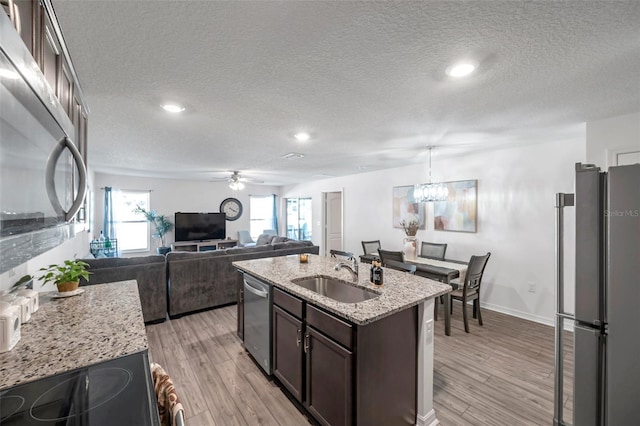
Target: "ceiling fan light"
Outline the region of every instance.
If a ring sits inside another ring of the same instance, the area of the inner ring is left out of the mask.
[[[236,190],[240,190],[244,189],[245,185],[241,182],[236,180],[229,182],[229,188],[235,191]]]

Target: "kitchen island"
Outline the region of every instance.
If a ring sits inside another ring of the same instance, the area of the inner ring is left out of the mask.
[[[35,419],[44,424],[56,424],[54,418],[70,418],[72,424],[96,425],[109,424],[159,424],[148,359],[146,334],[136,280],[80,287],[82,294],[60,299],[57,292],[40,293],[40,309],[33,314],[31,320],[21,326],[21,338],[13,350],[0,354],[0,402],[11,404],[13,413],[2,412],[2,424],[28,424]]]
[[[338,259],[310,255],[308,263],[300,263],[297,256],[233,262],[239,270],[273,286],[273,333],[272,337],[273,373],[279,381],[321,424],[366,424],[370,423],[434,425],[438,423],[433,407],[433,316],[434,298],[452,291],[449,285],[386,268],[382,287],[369,283],[369,265],[359,264],[360,273],[356,281],[345,269],[335,270]],[[375,293],[375,297],[354,303],[343,303],[296,284],[301,279],[320,276],[340,279],[343,284]],[[244,297],[240,297],[239,318],[241,322]],[[324,381],[328,382],[327,393],[318,385]]]

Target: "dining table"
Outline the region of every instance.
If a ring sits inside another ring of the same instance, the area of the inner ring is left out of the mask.
[[[415,274],[451,285],[455,291],[463,284],[469,262],[449,259],[443,260],[424,257],[418,257],[414,259],[405,258],[405,263],[416,264],[416,270]],[[445,335],[450,336],[450,305],[451,301],[449,295],[444,295],[445,326]],[[435,302],[434,320],[437,320],[437,301]],[[452,281],[458,277],[457,283]]]

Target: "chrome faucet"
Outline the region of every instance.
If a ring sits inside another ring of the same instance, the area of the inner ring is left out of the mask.
[[[352,257],[349,259],[353,262],[350,264],[345,262],[341,262],[337,264],[334,268],[337,272],[338,271],[343,268],[347,269],[351,274],[352,276],[353,281],[357,282],[358,280],[358,262],[356,258],[357,257]]]

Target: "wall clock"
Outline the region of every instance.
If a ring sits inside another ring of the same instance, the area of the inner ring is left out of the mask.
[[[230,221],[234,221],[240,218],[242,214],[243,210],[242,203],[238,199],[234,198],[226,198],[221,202],[220,207],[220,212],[225,213],[226,220]]]

